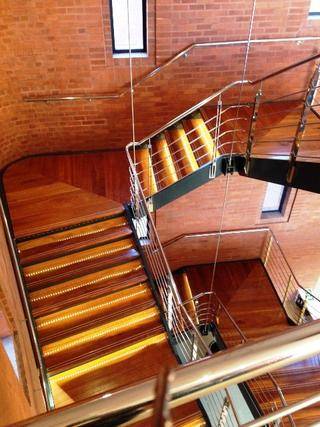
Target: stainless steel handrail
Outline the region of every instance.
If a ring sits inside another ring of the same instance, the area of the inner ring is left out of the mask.
[[[218,303],[218,306],[221,306],[224,312],[235,328],[241,338],[241,343],[245,343],[249,341],[246,336],[240,328],[235,320],[221,300],[217,294],[213,291],[207,291],[198,294],[190,299],[183,301],[184,306],[192,302],[198,301],[201,298],[205,296],[212,295],[214,296]],[[287,406],[287,403],[281,388],[271,373],[268,372],[267,375],[273,384],[277,391],[281,402],[283,406]],[[288,416],[291,426],[296,426],[291,416]],[[210,302],[212,303],[212,299]]]
[[[260,427],[268,425],[270,423],[299,411],[300,410],[314,405],[320,402],[320,393],[317,393],[308,398],[285,407],[275,411],[258,419],[248,423],[247,423],[241,427]],[[314,427],[319,426],[318,422],[317,424],[313,424]]]
[[[181,298],[179,293],[166,257],[152,217],[149,212],[147,203],[140,183],[137,177],[133,163],[129,155],[128,157],[130,168],[130,174],[134,182],[133,184],[134,200],[132,204],[132,208],[134,215],[137,208],[138,212],[142,207],[143,213],[147,218],[148,225],[142,230],[148,234],[147,238],[153,237],[153,241],[154,249],[146,253],[146,261],[150,263],[149,269],[156,273],[153,278],[163,303],[166,317],[169,325],[170,321],[170,311],[174,311],[173,316],[173,326],[181,321],[181,325],[188,324],[197,340],[198,344],[198,356],[203,357],[211,352],[192,320],[187,311],[181,304]],[[163,283],[167,283],[172,293],[172,299],[171,303],[172,307],[169,307],[170,304],[168,295],[162,294],[161,290]],[[172,331],[179,343],[179,338],[176,330]],[[147,247],[144,244],[143,248]]]
[[[247,45],[248,41],[246,40],[237,40],[233,41],[223,41],[213,42],[193,43],[175,55],[163,64],[159,66],[136,82],[133,85],[134,88],[161,72],[182,57],[186,57],[193,49],[200,48],[225,46],[240,45]],[[56,96],[28,97],[22,99],[26,102],[58,102],[62,101],[93,100],[108,100],[117,99],[122,97],[130,92],[130,88],[126,86],[117,93],[101,94],[93,94],[71,95]],[[294,42],[315,41],[320,40],[320,37],[316,36],[308,36],[304,37],[282,38],[258,39],[252,39],[249,44],[270,43],[281,43]]]
[[[15,276],[16,279],[24,313],[26,317],[28,330],[29,330],[33,351],[38,369],[39,369],[39,375],[47,409],[52,411],[54,408],[54,402],[45,367],[42,357],[39,343],[28,300],[20,269],[15,247],[11,235],[10,228],[1,197],[0,199],[0,210],[3,223],[8,244]]]
[[[232,384],[237,384],[308,358],[320,353],[320,321],[316,321],[309,324],[290,329],[255,342],[249,342],[240,347],[228,350],[216,355],[173,370],[174,377],[169,390],[171,398],[169,404],[171,408],[176,407],[202,397],[210,393],[223,389]],[[152,416],[152,404],[156,398],[155,387],[158,379],[154,378],[115,392],[111,392],[89,401],[69,406],[15,425],[39,427],[58,427],[74,425],[86,425],[94,421],[110,419],[117,420],[117,425],[134,423]],[[278,418],[291,413],[288,405],[285,414],[278,415]]]
[[[220,232],[218,231],[212,231],[197,233],[186,233],[182,234],[163,243],[163,247],[166,247],[176,243],[176,242],[185,238],[204,237],[223,235],[228,235],[239,234],[250,233],[265,232],[270,231],[269,227],[258,227],[256,228],[252,228],[236,230],[224,230]]]
[[[206,104],[224,93],[233,87],[242,84],[250,83],[250,80],[239,80],[231,83],[225,86],[219,90],[210,95],[206,98],[193,106],[187,110],[180,114],[152,133],[138,142],[132,142],[127,144],[126,148],[127,152],[132,146],[137,145],[142,145],[150,139],[159,134],[172,125],[181,120],[185,117],[193,113]]]

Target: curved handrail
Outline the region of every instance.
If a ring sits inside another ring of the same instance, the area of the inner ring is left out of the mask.
[[[263,77],[250,82],[251,85],[255,85],[271,78],[290,70],[300,66],[304,64],[314,60],[318,58],[320,58],[320,52],[319,54],[313,55],[302,60],[292,64],[286,67],[282,68],[277,71],[270,73]]]
[[[133,84],[133,88],[137,87],[159,73],[182,57],[186,57],[193,50],[197,48],[207,47],[241,45],[247,45],[248,40],[233,40],[229,41],[207,42],[198,43],[194,43],[188,46],[176,54],[163,64],[157,67]],[[57,96],[46,96],[35,98],[32,97],[28,98],[23,98],[24,102],[55,102],[62,101],[91,100],[95,100],[118,99],[129,93],[131,89],[127,86],[124,86],[118,93],[96,94],[69,95]],[[320,40],[320,37],[316,36],[306,36],[304,37],[282,38],[258,39],[254,39],[250,41],[250,44],[268,43],[299,42]]]
[[[247,343],[240,347],[233,348],[221,353],[173,370],[174,378],[170,387],[170,396],[169,407],[173,408],[192,401],[213,392],[223,389],[232,384],[237,384],[278,369],[308,358],[319,353],[320,343],[320,320],[297,328],[288,330],[269,336],[265,339]],[[90,400],[77,403],[55,411],[49,414],[45,414],[14,425],[23,426],[44,427],[74,425],[92,425],[92,421],[105,420],[109,417],[114,420],[118,421],[118,425],[129,424],[148,418],[152,413],[151,405],[156,397],[156,377],[152,378],[120,390],[105,394]],[[293,412],[288,405],[286,414],[275,412],[271,415],[278,419]],[[308,405],[314,404],[313,399]]]
[[[177,236],[163,243],[162,244],[163,248],[171,245],[182,239],[186,238],[201,237],[205,237],[223,235],[239,234],[248,233],[253,233],[266,231],[270,231],[271,230],[267,227],[260,227],[255,228],[251,228],[238,230],[227,230],[221,231],[221,234],[219,231],[215,231],[188,233],[184,233]]]
[[[130,142],[126,147],[128,153],[128,149],[134,145],[141,145],[150,139],[159,134],[172,125],[181,120],[185,117],[191,114],[212,100],[216,98],[228,90],[237,85],[242,84],[250,83],[250,80],[239,80],[231,83],[225,86],[221,89],[208,96],[208,97],[191,107],[187,110],[182,113],[171,120],[151,134],[144,138],[138,142]]]
[[[215,291],[206,291],[200,293],[189,299],[182,302],[183,307],[189,303],[197,301],[203,297],[210,295],[213,295],[224,312],[235,328],[241,338],[241,344],[246,343],[249,341],[247,337],[237,323],[229,311],[218,296]],[[274,377],[270,372],[265,373],[273,384],[276,389],[283,407],[288,406],[286,399],[281,388]],[[288,417],[291,426],[296,426],[290,413]]]
[[[159,134],[169,127],[173,125],[177,122],[196,111],[211,101],[230,89],[240,84],[243,85],[248,84],[251,86],[255,86],[255,85],[281,74],[287,71],[298,67],[304,64],[320,58],[320,52],[318,54],[310,56],[298,62],[292,64],[255,80],[239,80],[229,83],[219,90],[210,95],[206,98],[196,104],[174,118],[161,127],[138,142],[131,142],[126,146],[127,152],[130,147],[138,145],[142,145],[155,136]]]

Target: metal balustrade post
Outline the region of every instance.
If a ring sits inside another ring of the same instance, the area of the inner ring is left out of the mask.
[[[213,143],[212,162],[209,172],[209,179],[214,179],[216,176],[216,161],[217,157],[218,149],[220,134],[221,121],[222,109],[222,101],[221,96],[220,94],[219,99],[217,105],[216,123],[215,130],[215,134]]]
[[[247,145],[246,152],[246,160],[244,169],[246,174],[250,173],[249,172],[250,166],[250,159],[252,150],[254,143],[254,137],[257,119],[258,117],[258,113],[260,102],[260,100],[263,94],[261,89],[259,89],[255,97],[253,109],[253,113],[251,119],[251,120]]]
[[[292,184],[296,169],[296,161],[304,134],[308,116],[311,110],[314,98],[316,91],[320,78],[320,64],[318,64],[314,72],[310,81],[305,98],[303,107],[293,143],[291,148],[287,178],[287,183]]]
[[[302,325],[300,324],[304,321],[303,320],[307,307],[307,295],[306,293],[303,305],[301,309],[298,321],[298,325]]]
[[[173,425],[171,421],[169,402],[170,400],[170,385],[174,377],[172,372],[166,367],[159,374],[155,389],[155,393],[156,397],[154,406],[153,423],[152,425],[156,427],[170,427]]]

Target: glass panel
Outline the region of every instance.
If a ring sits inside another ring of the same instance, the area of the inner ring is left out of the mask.
[[[320,13],[320,0],[311,0],[310,8],[309,12],[312,13],[316,12],[319,13]]]
[[[129,50],[128,14],[127,0],[112,0],[112,15],[114,39],[114,49],[115,53]],[[144,34],[143,11],[143,0],[129,0],[130,24],[130,39],[131,49],[142,51],[144,50]]]

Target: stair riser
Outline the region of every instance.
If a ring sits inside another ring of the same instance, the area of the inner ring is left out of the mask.
[[[82,309],[81,307],[77,309],[63,313],[59,312],[48,319],[42,318],[37,319],[36,323],[39,339],[42,345],[80,332],[85,329],[88,329],[99,324],[106,323],[120,318],[123,316],[131,314],[139,307],[146,309],[154,306],[154,301],[150,300],[151,296],[150,291],[134,298],[128,303],[119,304],[118,309],[108,306],[91,310],[80,314],[74,317],[61,319],[59,322],[49,324],[41,327],[39,326],[40,322],[47,321],[49,322],[53,319],[71,314]]]
[[[117,265],[137,259],[139,256],[138,252],[134,249],[130,249],[122,252],[112,257],[108,256],[98,258],[95,260],[86,261],[65,267],[53,272],[44,273],[38,276],[28,277],[24,277],[30,291],[39,290],[45,286],[58,284],[64,281],[83,276],[94,272],[103,269]]]
[[[122,227],[117,230],[98,233],[95,235],[86,236],[85,238],[81,237],[63,242],[56,242],[25,250],[20,251],[20,256],[21,264],[23,267],[55,258],[64,255],[70,254],[85,248],[99,244],[110,243],[119,239],[131,237],[132,231],[127,227]]]
[[[144,323],[130,328],[112,336],[105,336],[92,342],[90,342],[71,348],[67,350],[68,358],[66,361],[65,351],[47,356],[44,357],[49,373],[52,375],[74,367],[85,362],[116,351],[129,345],[135,342],[138,338],[145,339],[152,336],[156,331],[157,333],[162,332],[162,328],[155,329],[158,324],[159,326],[159,317],[144,320]]]
[[[140,274],[133,273],[122,278],[121,281],[117,280],[108,280],[89,286],[77,289],[69,293],[56,296],[47,300],[38,300],[40,301],[31,302],[34,317],[44,316],[56,311],[65,309],[69,307],[91,299],[100,297],[107,294],[122,290],[140,283],[146,282],[147,277],[142,270]],[[47,291],[50,292],[50,286]]]

